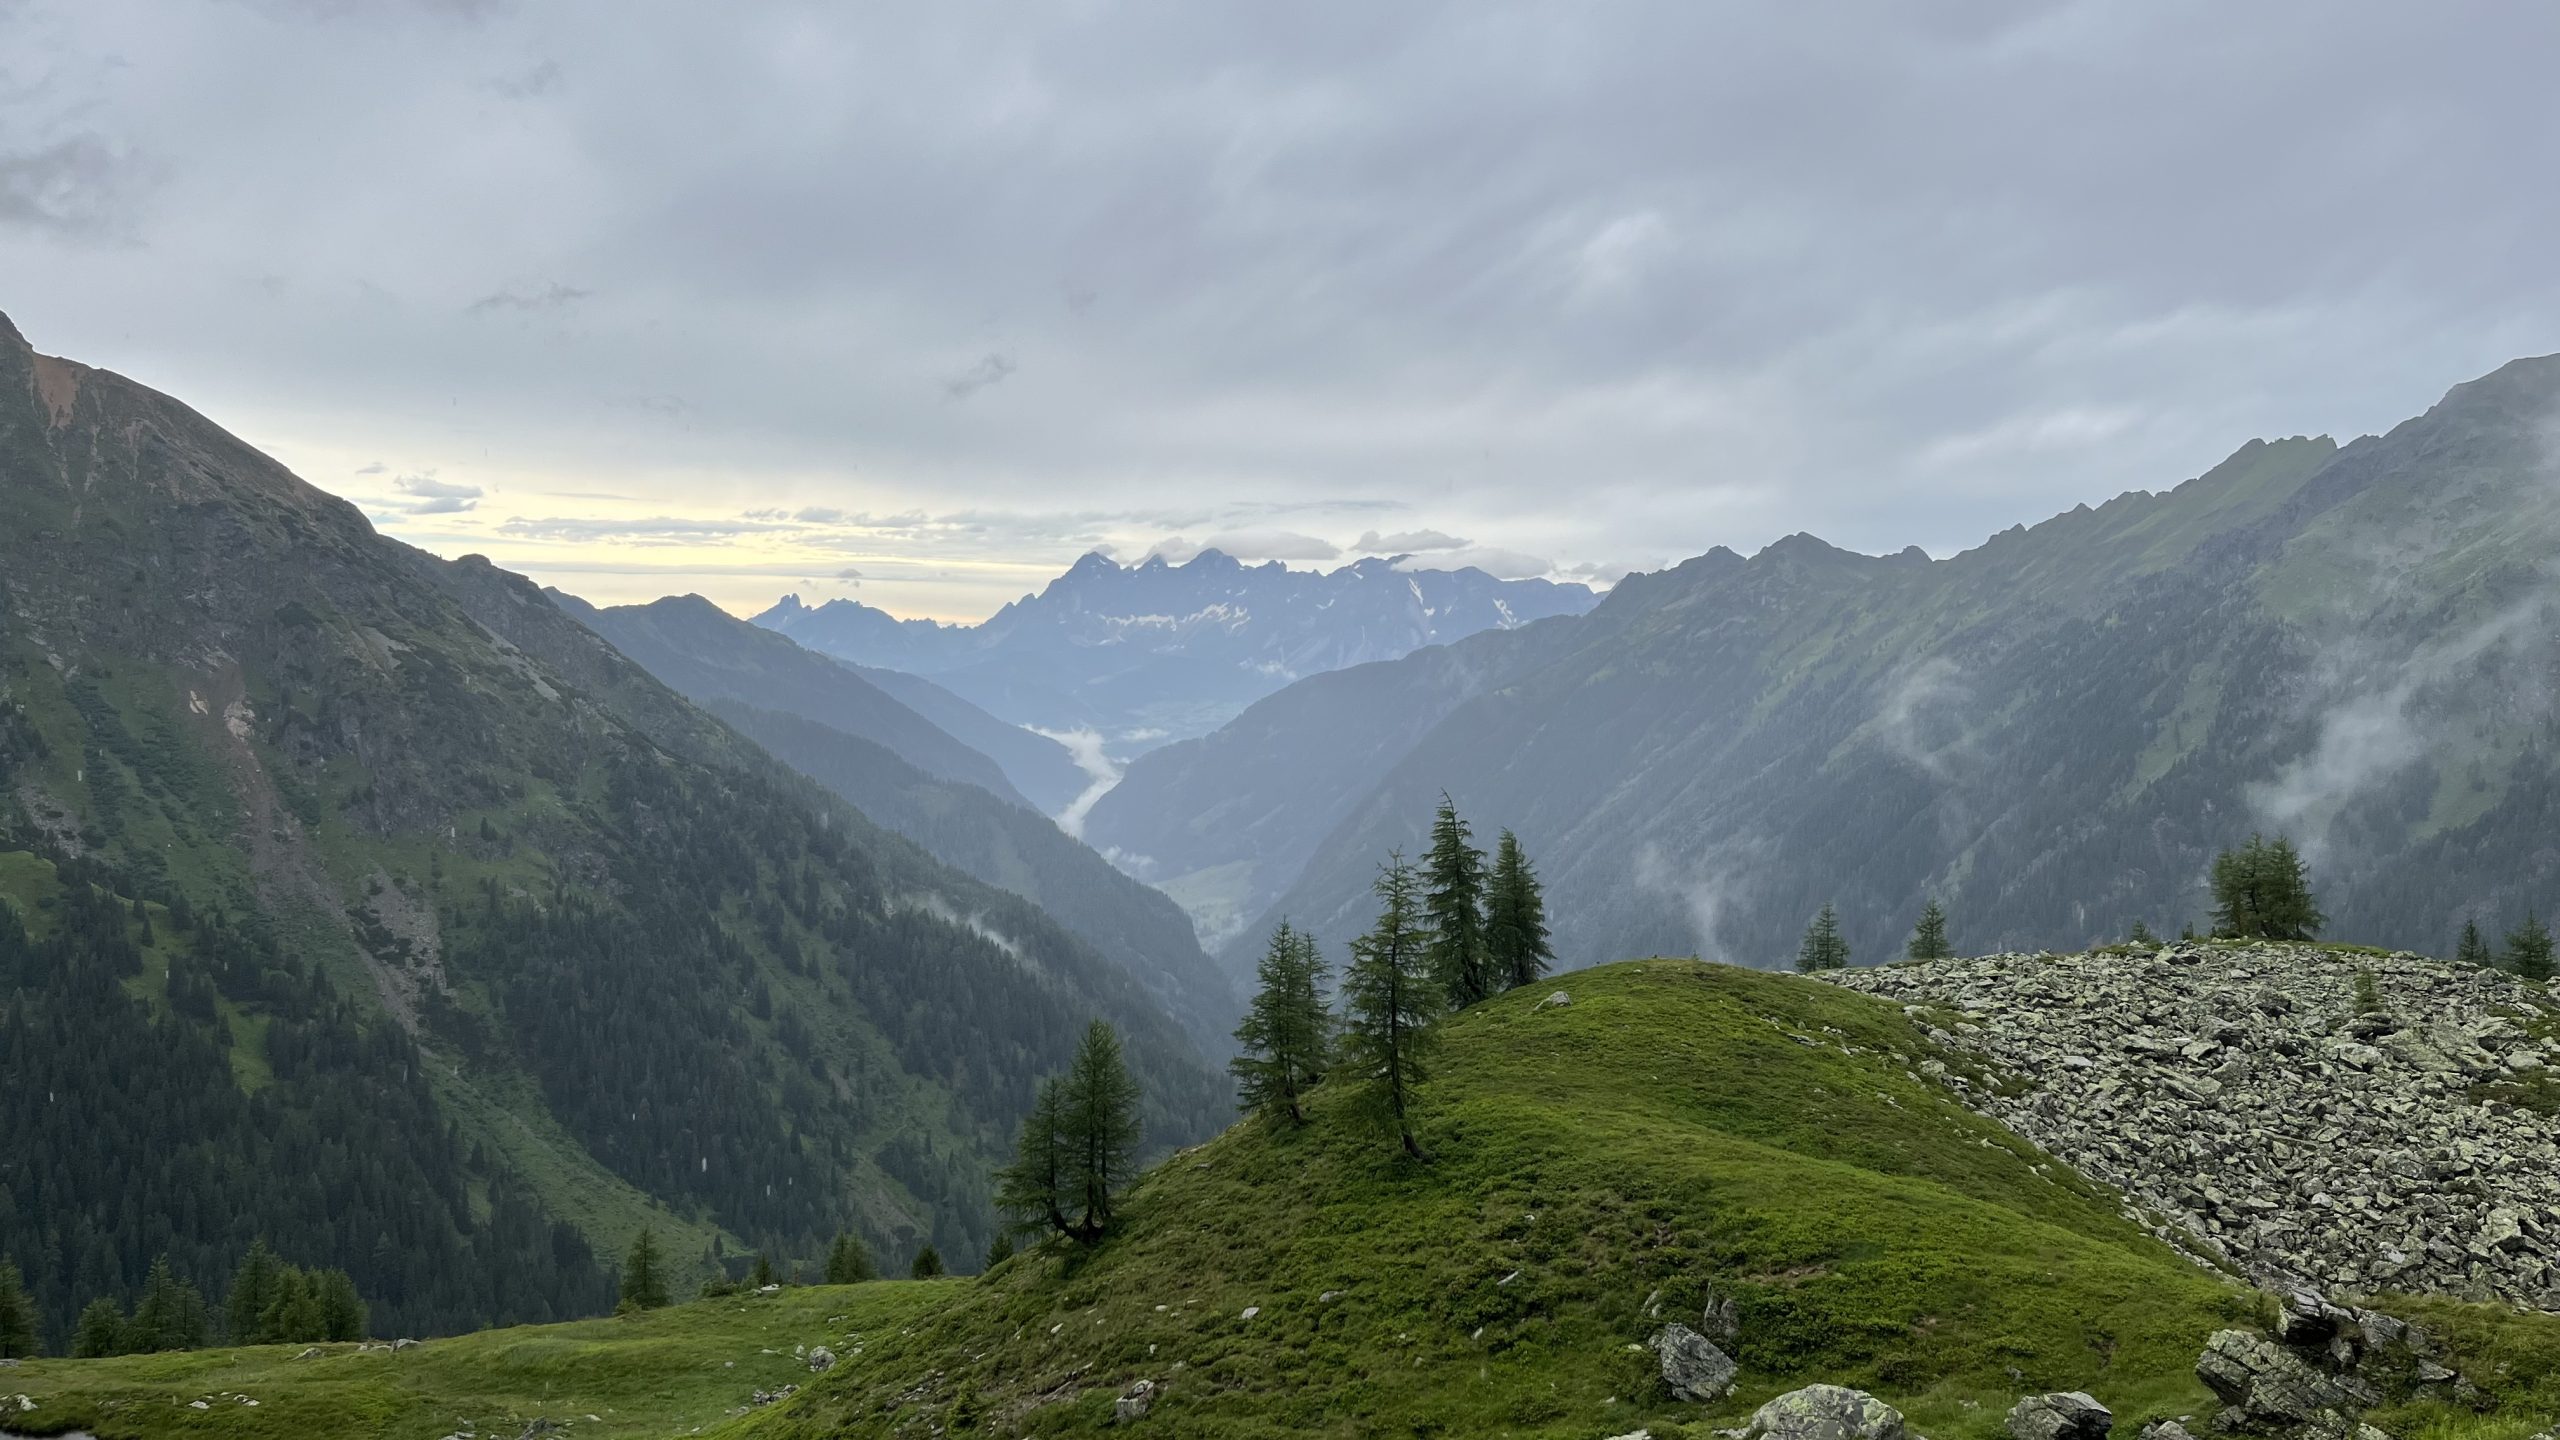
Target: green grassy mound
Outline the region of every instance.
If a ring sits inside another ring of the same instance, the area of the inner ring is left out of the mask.
[[[2211,1411],[2190,1367],[2211,1330],[2253,1317],[2255,1298],[2182,1260],[2121,1217],[2119,1201],[1948,1098],[1916,1068],[1937,1055],[1895,1007],[1819,984],[1692,962],[1647,961],[1576,973],[1456,1017],[1424,1097],[1422,1134],[1435,1159],[1417,1166],[1348,1123],[1340,1094],[1323,1097],[1304,1131],[1254,1121],[1166,1163],[1137,1189],[1126,1234],[1085,1255],[1045,1249],[1019,1256],[915,1333],[886,1339],[809,1396],[744,1424],[755,1437],[889,1432],[1088,1433],[1110,1423],[1113,1397],[1141,1377],[1166,1386],[1148,1425],[1182,1436],[1563,1435],[1707,1433],[1780,1390],[1819,1377],[1885,1393],[1938,1440],[1995,1434],[2004,1409],[2025,1390],[2089,1389],[2125,1421]],[[1695,1323],[1711,1292],[1738,1302],[1744,1379],[1733,1399],[1705,1408],[1670,1398],[1638,1344],[1672,1318]],[[1550,987],[1571,992],[1567,1007],[1538,1005]]]
[[[748,1407],[752,1393],[813,1380],[794,1348],[824,1345],[845,1356],[947,1305],[966,1282],[934,1281],[798,1288],[693,1303],[632,1317],[502,1329],[424,1343],[395,1353],[331,1344],[304,1360],[305,1345],[255,1346],[99,1360],[38,1360],[0,1371],[0,1430],[39,1435],[77,1429],[108,1439],[189,1436],[426,1440],[466,1431],[495,1440],[513,1440],[539,1419],[559,1426],[562,1437],[661,1437],[714,1430]],[[31,1412],[16,1409],[20,1392],[39,1403]]]

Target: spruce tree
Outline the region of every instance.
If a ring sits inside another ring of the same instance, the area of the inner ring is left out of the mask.
[[[1946,916],[1941,906],[1934,898],[1925,903],[1906,948],[1907,957],[1916,960],[1931,960],[1948,958],[1954,954],[1947,935]]]
[[[919,1249],[911,1265],[910,1277],[918,1280],[936,1278],[945,1274],[945,1267],[936,1249],[930,1243]]]
[[[825,1266],[825,1284],[836,1285],[861,1283],[877,1278],[867,1253],[857,1237],[848,1233],[838,1233],[830,1247]]]
[[[91,1301],[81,1312],[76,1323],[71,1354],[77,1358],[100,1358],[127,1353],[126,1339],[127,1323],[121,1307],[113,1298],[100,1297]]]
[[[2458,941],[2455,958],[2457,962],[2481,968],[2490,968],[2496,961],[2475,918],[2466,916]]]
[[[2158,938],[2150,929],[2144,920],[2137,918],[2133,923],[2127,935],[2127,943],[2135,945],[2152,946],[2159,944]]]
[[[1835,907],[1827,903],[1808,928],[1800,944],[1795,968],[1805,973],[1845,968],[1850,958],[1849,946],[1840,931]]]
[[[1500,835],[1487,898],[1487,942],[1492,983],[1503,990],[1533,984],[1548,972],[1554,958],[1541,885],[1514,832],[1506,828]]]
[[[2549,929],[2529,909],[2523,924],[2506,938],[2505,967],[2524,979],[2538,982],[2551,980],[2554,970],[2554,941]]]
[[[21,1359],[35,1356],[38,1351],[40,1329],[35,1305],[25,1290],[19,1269],[12,1259],[0,1258],[0,1358]]]
[[[768,1257],[760,1251],[755,1255],[747,1282],[751,1288],[758,1289],[777,1283],[773,1267]]]
[[[2326,917],[2318,908],[2308,881],[2307,866],[2287,836],[2280,834],[2267,844],[2264,860],[2267,890],[2273,900],[2267,918],[2269,938],[2296,941],[2312,941],[2326,922]]]
[[[1000,1228],[991,1241],[982,1262],[981,1273],[989,1273],[1010,1259],[1015,1252],[1010,1233]]]
[[[635,1237],[625,1257],[619,1295],[621,1307],[632,1310],[646,1310],[665,1307],[669,1302],[669,1291],[653,1229],[645,1226]]]
[[[262,1236],[255,1239],[236,1270],[225,1307],[229,1340],[236,1344],[266,1343],[274,1338],[263,1334],[260,1319],[273,1300],[282,1264]]]
[[[1320,1080],[1330,1024],[1323,996],[1326,971],[1313,936],[1297,931],[1284,919],[1276,928],[1257,969],[1258,989],[1249,1012],[1235,1033],[1240,1053],[1231,1063],[1244,1109],[1285,1116],[1293,1123],[1304,1124],[1303,1097]]]
[[[1372,931],[1353,943],[1351,963],[1344,976],[1347,1063],[1364,1083],[1368,1108],[1384,1128],[1391,1125],[1408,1156],[1427,1159],[1414,1134],[1409,1116],[1415,1087],[1426,1078],[1424,1062],[1432,1036],[1430,1027],[1443,997],[1430,964],[1413,868],[1397,853],[1384,865],[1374,886],[1382,911]]]
[[[1484,856],[1472,846],[1470,828],[1458,815],[1449,796],[1444,791],[1435,817],[1423,872],[1425,922],[1428,927],[1428,965],[1450,1009],[1460,1009],[1489,997],[1498,987],[1489,967],[1485,914],[1486,880]]]
[[[1132,1177],[1141,1138],[1140,1090],[1127,1068],[1117,1034],[1107,1022],[1096,1019],[1089,1026],[1065,1080],[1063,1119],[1075,1181],[1066,1198],[1082,1208],[1073,1236],[1088,1243],[1099,1240],[1112,1229],[1118,1193]]]
[[[1025,1119],[1018,1139],[1015,1162],[998,1172],[995,1205],[1017,1231],[1051,1231],[1068,1235],[1073,1229],[1067,1213],[1071,1165],[1065,1119],[1065,1088],[1063,1078],[1053,1076],[1041,1082],[1031,1112]]]

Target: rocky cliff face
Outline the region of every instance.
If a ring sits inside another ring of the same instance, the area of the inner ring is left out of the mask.
[[[2316,946],[2182,943],[2151,950],[1955,959],[1839,973],[1836,983],[1903,1002],[1949,1046],[1979,1054],[2007,1078],[1990,1086],[1944,1077],[1970,1104],[2088,1174],[2122,1190],[2143,1223],[2192,1252],[2275,1287],[2311,1282],[2343,1293],[2426,1292],[2560,1309],[2560,1154],[2552,1115],[2560,1110],[2560,1000],[2513,977],[2411,955],[2338,951]]]

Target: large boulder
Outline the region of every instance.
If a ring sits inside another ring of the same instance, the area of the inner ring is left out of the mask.
[[[2226,1330],[2214,1333],[2196,1365],[2196,1374],[2217,1396],[2249,1422],[2270,1426],[2302,1425],[2349,1402],[2348,1389],[2275,1342],[2246,1331]]]
[[[1909,1440],[1900,1412],[1864,1391],[1819,1383],[1780,1396],[1759,1407],[1743,1434],[1742,1440]]]
[[[1143,1418],[1148,1414],[1161,1388],[1151,1379],[1139,1379],[1114,1400],[1114,1423],[1131,1423]]]
[[[2105,1440],[2112,1428],[2112,1412],[2085,1392],[2060,1392],[2026,1397],[2010,1410],[2004,1423],[2012,1440]]]
[[[1722,1397],[1732,1386],[1739,1365],[1703,1335],[1677,1322],[1668,1325],[1647,1343],[1659,1359],[1661,1376],[1678,1399],[1704,1402]]]

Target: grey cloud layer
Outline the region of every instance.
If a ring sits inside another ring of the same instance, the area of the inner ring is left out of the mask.
[[[2530,181],[2560,140],[2546,73],[2560,10],[2489,3],[1858,4],[1757,9],[1651,4],[684,6],[560,6],[31,0],[0,14],[0,273],[47,278],[0,297],[38,344],[126,369],[290,441],[297,418],[324,414],[463,484],[485,457],[675,508],[716,472],[736,504],[986,519],[906,531],[917,547],[1019,544],[1063,560],[1119,523],[1061,515],[1163,517],[1145,544],[1223,535],[1282,559],[1421,550],[1589,572],[1809,529],[1862,548],[1955,548],[2014,522],[2197,472],[2251,434],[2378,429],[2512,355],[2560,349],[2560,282],[2546,260],[2560,192]],[[512,523],[558,536],[622,522],[527,514]],[[1293,506],[1284,525],[1237,512],[1244,500]]]

